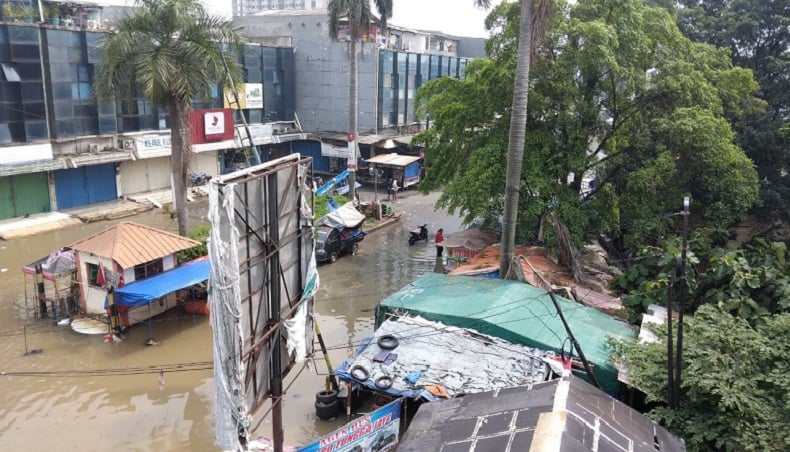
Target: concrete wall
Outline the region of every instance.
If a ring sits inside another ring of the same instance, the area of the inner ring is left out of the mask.
[[[330,40],[328,33],[328,16],[322,12],[286,16],[248,16],[234,19],[234,23],[242,27],[249,40],[290,38],[294,48],[296,113],[305,132],[329,131],[346,132],[348,128],[349,68],[349,53],[347,44]],[[377,50],[373,43],[358,44],[358,133],[375,132],[377,97]]]

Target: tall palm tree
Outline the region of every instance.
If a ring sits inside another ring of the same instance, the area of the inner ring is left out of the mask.
[[[505,195],[500,256],[500,278],[507,278],[514,253],[516,229],[526,129],[530,65],[532,53],[542,39],[553,5],[552,0],[521,0],[521,6],[516,69],[514,84],[508,147]]]
[[[350,38],[350,76],[349,99],[349,119],[348,130],[353,136],[355,141],[351,152],[358,153],[357,129],[358,103],[357,66],[356,37],[358,37],[361,31],[367,31],[370,27],[372,16],[369,0],[330,0],[328,4],[329,24],[329,32],[332,39],[338,39],[338,29],[341,19],[346,18],[348,22],[348,34]],[[387,20],[392,17],[393,0],[373,0],[380,19],[381,32],[386,31]],[[352,167],[349,176],[349,195],[352,201],[356,198],[356,170]]]
[[[103,42],[104,57],[95,80],[95,91],[100,101],[114,100],[119,96],[130,98],[138,91],[153,105],[167,109],[170,119],[171,147],[171,166],[173,197],[180,235],[188,235],[188,220],[186,208],[186,191],[191,152],[188,117],[193,99],[210,97],[210,87],[230,78],[237,81],[241,78],[232,58],[228,58],[229,71],[224,70],[223,53],[240,45],[242,40],[239,30],[218,16],[208,15],[199,0],[138,0],[137,7],[117,24],[118,30]]]

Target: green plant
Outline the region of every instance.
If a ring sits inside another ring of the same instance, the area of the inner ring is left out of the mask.
[[[15,13],[16,13],[15,17],[22,18],[35,18],[37,11],[34,7],[29,4],[19,3],[14,6]]]
[[[53,18],[51,19],[60,18],[60,7],[56,4],[51,4],[50,6],[46,8],[46,13],[48,18]]]
[[[16,13],[9,3],[5,3],[2,5],[2,9],[3,17],[5,20],[12,19],[16,18]]]
[[[201,244],[178,253],[177,256],[179,262],[182,263],[204,256],[208,254],[207,245],[207,241],[209,237],[211,229],[210,225],[200,225],[190,230],[189,235],[190,238],[201,242]]]

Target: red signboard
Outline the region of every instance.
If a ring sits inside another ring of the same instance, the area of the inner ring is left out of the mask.
[[[353,132],[349,132],[347,135],[347,142],[351,142],[355,141],[355,135]]]
[[[191,111],[189,115],[190,133],[193,144],[203,144],[234,139],[234,127],[232,109],[200,109]]]

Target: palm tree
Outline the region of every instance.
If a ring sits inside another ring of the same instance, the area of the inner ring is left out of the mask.
[[[521,0],[521,6],[516,69],[511,110],[507,163],[506,182],[500,257],[500,278],[507,278],[514,253],[516,229],[526,129],[530,65],[532,53],[542,39],[553,5],[552,0]]]
[[[350,36],[350,76],[349,99],[349,121],[348,128],[349,134],[353,134],[354,139],[353,150],[355,156],[358,152],[357,137],[357,122],[358,100],[356,38],[362,30],[369,30],[372,16],[369,0],[330,0],[328,5],[329,23],[329,32],[332,39],[338,39],[338,30],[341,19],[346,18],[348,22],[348,36]],[[386,31],[387,21],[392,15],[392,0],[374,0],[376,10],[380,17],[381,32]],[[349,177],[349,196],[351,200],[355,200],[356,170],[351,167]]]
[[[152,105],[167,109],[170,119],[171,147],[171,166],[173,197],[180,235],[188,235],[188,220],[186,208],[186,183],[190,165],[191,147],[188,118],[192,101],[197,98],[209,98],[211,86],[229,79],[240,80],[239,72],[231,57],[227,59],[229,71],[225,70],[223,53],[240,45],[242,40],[239,30],[221,18],[207,14],[199,0],[138,0],[137,7],[117,24],[118,30],[103,42],[104,57],[95,80],[95,90],[99,101],[114,100],[121,94],[130,99],[135,92],[140,92]]]

